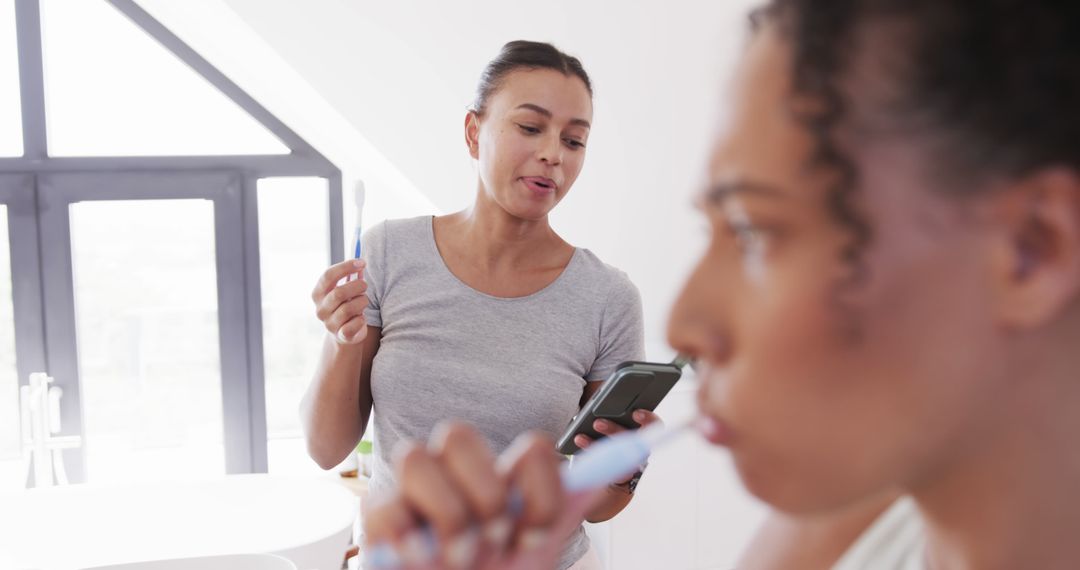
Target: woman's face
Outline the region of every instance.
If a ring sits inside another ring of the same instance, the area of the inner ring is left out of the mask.
[[[815,512],[841,506],[878,492],[916,485],[930,470],[979,442],[966,440],[991,404],[983,397],[1001,375],[994,354],[1000,340],[989,307],[993,293],[988,277],[993,268],[989,234],[969,218],[980,206],[968,203],[963,217],[957,202],[934,193],[920,175],[921,160],[910,141],[860,140],[843,148],[860,177],[853,205],[873,234],[854,263],[842,255],[856,234],[832,215],[829,184],[835,180],[828,172],[806,166],[817,142],[790,112],[791,53],[787,42],[766,26],[753,40],[743,60],[731,110],[711,158],[708,188],[699,204],[710,225],[711,240],[675,305],[668,330],[672,346],[699,357],[699,403],[709,440],[730,448],[740,475],[752,493],[784,511]],[[862,280],[851,286],[854,270],[861,270]]]
[[[513,71],[506,75],[488,101],[483,116],[479,118],[470,113],[466,119],[466,136],[472,156],[478,160],[482,193],[514,217],[530,220],[544,219],[551,210],[567,193],[582,169],[592,116],[591,96],[584,82],[578,77],[546,69]]]

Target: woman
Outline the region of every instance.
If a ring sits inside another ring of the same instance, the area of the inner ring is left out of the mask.
[[[671,346],[698,358],[703,436],[729,449],[747,489],[780,511],[806,519],[854,509],[876,509],[896,492],[905,495],[872,525],[815,567],[872,568],[1074,568],[1080,560],[1080,449],[1074,440],[1080,431],[1080,185],[1080,47],[1078,4],[1045,0],[850,0],[844,1],[776,0],[757,17],[758,28],[742,60],[730,122],[724,125],[709,165],[711,184],[699,203],[713,229],[710,246],[686,284],[670,318]],[[417,513],[420,520],[442,517],[405,488],[404,493],[366,521],[371,541],[390,541],[410,529],[392,514]],[[550,463],[533,460],[513,464],[517,484],[528,498],[562,497]],[[533,562],[513,544],[505,551],[484,553],[491,566]],[[580,500],[545,517],[551,529],[571,522],[587,503]],[[472,510],[460,525],[485,519]],[[471,478],[457,478],[458,489],[468,490]]]
[[[329,333],[316,375],[303,400],[302,413],[310,455],[325,469],[339,463],[363,436],[371,411],[375,411],[374,464],[370,492],[376,498],[394,488],[391,453],[399,440],[428,438],[439,420],[456,417],[475,427],[497,453],[508,447],[516,436],[531,429],[555,438],[619,363],[643,357],[642,313],[639,294],[625,274],[559,237],[548,222],[548,214],[567,195],[583,166],[592,118],[591,84],[579,61],[547,44],[521,41],[508,43],[483,74],[474,107],[465,115],[465,145],[478,166],[477,194],[472,208],[449,215],[389,221],[364,235],[364,261],[340,263],[326,270],[312,294],[319,316]],[[598,560],[579,527],[565,548],[558,567],[588,568]],[[587,517],[593,521],[607,520],[628,504],[633,487],[629,482],[612,487]],[[495,521],[486,530],[485,537],[496,542],[511,529],[508,521]],[[595,427],[605,434],[621,430],[604,419]],[[473,535],[456,542],[464,553],[473,548]],[[407,453],[397,459],[408,466],[424,459]],[[656,420],[650,412],[640,412],[636,419],[643,424]],[[439,436],[452,446],[458,437],[452,431]],[[449,454],[449,461],[468,461],[468,455]],[[367,278],[338,282],[361,271]],[[437,490],[440,481],[432,480],[424,488]],[[578,445],[588,445],[588,437],[579,436]],[[496,488],[494,480],[479,483]]]

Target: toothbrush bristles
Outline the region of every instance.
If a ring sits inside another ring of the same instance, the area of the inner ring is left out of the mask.
[[[358,180],[354,188],[354,199],[355,205],[358,211],[362,210],[364,204],[366,191],[364,182],[362,180]]]

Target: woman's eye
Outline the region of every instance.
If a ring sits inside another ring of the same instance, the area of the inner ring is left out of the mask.
[[[736,247],[741,253],[759,253],[764,250],[766,243],[766,237],[764,233],[760,228],[744,223],[738,224],[728,224],[728,230]]]
[[[576,149],[584,148],[585,144],[581,141],[576,139],[568,138],[563,141],[569,146]]]
[[[519,128],[524,132],[528,134],[538,134],[541,132],[539,128],[527,125],[518,124]]]

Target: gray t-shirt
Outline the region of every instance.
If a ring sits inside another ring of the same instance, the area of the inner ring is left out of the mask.
[[[620,362],[644,358],[643,318],[639,292],[624,273],[604,263],[586,249],[577,248],[563,273],[543,290],[521,298],[497,298],[472,289],[449,271],[436,247],[431,216],[388,221],[371,229],[363,238],[369,306],[365,313],[368,325],[381,328],[381,343],[372,365],[371,383],[374,405],[374,459],[370,492],[382,493],[394,486],[391,456],[395,445],[402,440],[426,441],[437,423],[450,418],[468,422],[484,435],[495,453],[501,453],[521,433],[535,429],[556,439],[578,410],[586,382],[605,380]],[[559,568],[568,568],[588,550],[588,539],[579,528],[564,553]]]

